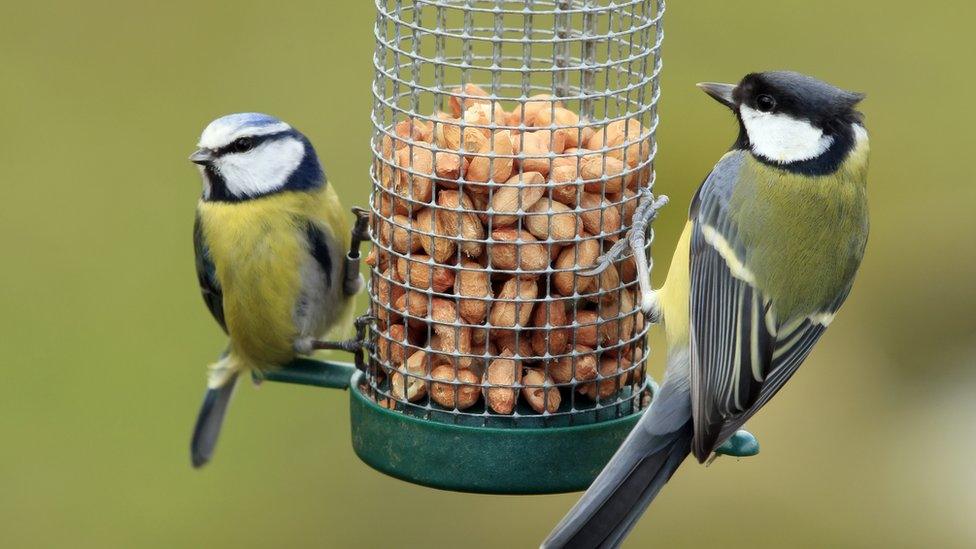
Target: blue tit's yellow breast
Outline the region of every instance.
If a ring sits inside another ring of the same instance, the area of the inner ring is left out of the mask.
[[[294,317],[295,304],[301,289],[301,265],[308,255],[304,228],[310,216],[320,205],[317,196],[309,193],[289,192],[236,203],[200,202],[198,209],[204,238],[214,264],[223,295],[224,312],[232,350],[253,367],[264,368],[284,363],[294,358],[294,343],[297,333]]]

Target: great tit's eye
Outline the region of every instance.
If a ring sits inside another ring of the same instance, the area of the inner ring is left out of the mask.
[[[762,112],[768,112],[772,111],[776,107],[776,103],[775,99],[771,96],[766,94],[760,94],[756,99],[757,109]]]
[[[234,152],[240,153],[249,150],[254,146],[254,142],[253,138],[249,137],[241,137],[232,142],[229,148]]]

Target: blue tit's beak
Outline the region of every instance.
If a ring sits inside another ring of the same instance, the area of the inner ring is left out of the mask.
[[[733,97],[733,92],[736,86],[731,84],[704,82],[706,83],[698,83],[697,86],[698,87],[710,96],[719,102],[730,108],[734,108],[735,103]]]
[[[204,148],[200,148],[193,153],[189,156],[189,160],[194,163],[200,165],[207,165],[211,163],[215,158],[213,151],[209,149]]]

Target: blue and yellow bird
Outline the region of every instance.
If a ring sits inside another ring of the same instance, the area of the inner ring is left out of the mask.
[[[210,367],[206,394],[192,435],[191,456],[193,467],[201,467],[211,458],[229,400],[241,373],[260,379],[261,374],[320,348],[355,350],[356,341],[329,343],[318,338],[352,325],[352,298],[363,286],[358,270],[358,241],[367,238],[365,212],[359,211],[355,230],[351,232],[347,216],[332,186],[328,183],[312,145],[304,135],[285,122],[266,114],[238,113],[216,119],[206,127],[190,160],[199,166],[204,189],[197,207],[194,235],[197,274],[204,301],[230,339],[225,354]]]
[[[651,299],[651,313],[663,320],[669,349],[664,382],[644,416],[590,488],[544,542],[544,547],[617,547],[690,452],[702,463],[775,395],[798,369],[848,296],[865,249],[868,232],[866,182],[868,163],[868,136],[856,106],[863,96],[794,72],[766,72],[746,75],[738,85],[706,83],[698,86],[733,111],[739,124],[739,138],[712,170],[693,199],[687,223],[675,251],[665,285]]]

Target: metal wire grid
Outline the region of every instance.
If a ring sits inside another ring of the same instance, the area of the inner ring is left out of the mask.
[[[373,146],[372,237],[375,254],[369,289],[372,312],[380,320],[370,335],[376,350],[371,353],[366,389],[375,399],[399,410],[431,419],[472,424],[520,423],[561,425],[603,420],[632,413],[644,405],[647,324],[640,313],[631,258],[625,255],[611,272],[591,280],[578,275],[593,264],[580,264],[582,249],[602,251],[627,233],[638,195],[621,183],[633,179],[638,186],[653,186],[664,0],[603,1],[599,0],[454,0],[377,0]],[[460,410],[461,391],[472,392],[534,391],[542,396],[541,414],[523,405],[503,414],[486,405],[487,396],[478,396],[479,404]],[[456,294],[459,278],[485,275],[490,281],[483,322],[471,321],[460,311],[474,300]],[[494,339],[506,339],[514,360],[513,375],[503,383],[459,377],[462,370],[483,370],[502,356]],[[532,237],[527,201],[541,190],[549,208],[534,215],[545,219],[544,239]],[[566,212],[555,204],[569,202],[575,231],[571,237],[554,238],[554,220]],[[505,187],[518,189],[516,210],[495,211],[495,196]],[[527,150],[527,133],[548,129],[548,151],[536,155]],[[575,164],[575,180],[556,185],[551,178],[557,164]],[[600,159],[599,178],[581,178],[582,165],[594,154]],[[429,392],[436,386],[453,392],[453,407],[436,404]],[[548,112],[548,125],[526,126],[529,108]],[[514,310],[515,324],[492,325],[493,310]],[[474,217],[484,225],[480,236],[463,232],[461,219]],[[447,147],[434,134],[454,130],[461,136],[457,148]],[[457,174],[437,174],[438,159],[450,159],[460,165]],[[524,365],[540,371],[544,381],[525,384],[521,374]],[[597,364],[595,377],[579,378],[580,369],[590,354]],[[487,119],[467,118],[467,107],[487,103]],[[469,179],[472,164],[487,161],[487,178]],[[560,104],[581,117],[569,124],[556,118]],[[476,131],[488,137],[487,151],[470,148]],[[432,370],[443,363],[454,369],[452,378],[432,377]],[[528,265],[522,260],[543,248],[546,264]],[[402,366],[413,353],[425,353],[416,370]],[[579,144],[575,151],[555,151],[560,138]],[[411,402],[408,388],[422,385],[428,395]],[[608,143],[611,126],[623,126],[623,140]],[[549,175],[541,183],[525,168],[531,163]],[[554,381],[555,371],[570,362],[569,380]],[[623,161],[623,170],[608,172],[609,157]],[[453,235],[444,233],[440,220],[455,220]],[[569,249],[572,263],[562,266],[554,259]],[[552,347],[560,335],[569,341],[558,350]],[[500,265],[500,257],[514,254],[513,264]],[[540,104],[533,96],[543,93],[553,96]],[[454,315],[434,313],[452,304]],[[560,307],[567,320],[553,322]],[[468,84],[482,84],[488,97]],[[496,145],[510,139],[512,151]],[[603,137],[596,147],[591,132]],[[652,231],[644,252],[649,258]],[[580,398],[579,391],[589,392],[592,399]],[[505,106],[522,115],[515,120]],[[586,339],[592,348],[577,347]],[[506,175],[506,165],[518,164]]]

